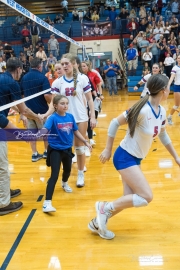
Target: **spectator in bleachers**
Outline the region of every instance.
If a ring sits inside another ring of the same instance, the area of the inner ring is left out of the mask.
[[[146,47],[146,51],[143,53],[142,58],[147,64],[148,62],[148,66],[150,67],[151,70],[152,66],[152,51],[151,53],[149,47]]]
[[[14,51],[11,46],[10,44],[6,43],[5,42],[4,48],[5,58],[7,63],[7,60],[11,57],[11,53],[15,52]]]
[[[104,15],[105,5],[104,1],[100,1],[99,4],[100,9],[99,14],[101,16],[103,16]]]
[[[27,59],[30,63],[30,59],[34,57],[34,50],[32,45],[31,44],[29,48],[26,52],[27,58]]]
[[[170,42],[169,46],[170,50],[170,55],[173,56],[173,54],[177,53],[176,52],[176,48],[175,41],[173,38]]]
[[[30,68],[30,64],[26,57],[27,56],[23,56],[22,58],[23,68],[23,75],[24,75],[29,72]]]
[[[44,44],[41,37],[39,35],[38,39],[38,43],[37,41],[35,51],[36,53],[39,49],[39,46],[43,47],[43,51],[44,49]]]
[[[25,24],[22,30],[21,29],[21,34],[23,38],[22,37],[23,44],[25,42],[25,38],[28,37],[30,37],[30,31],[28,30],[26,25]]]
[[[135,18],[133,19],[137,18],[137,15],[135,10],[133,9],[131,9],[130,12],[129,17],[130,19]]]
[[[0,41],[0,56],[3,56],[4,54],[4,46],[1,40]]]
[[[163,27],[165,26],[165,21],[164,21],[162,16],[160,16],[158,20],[158,22],[162,28]]]
[[[78,11],[75,7],[74,10],[72,12],[73,21],[79,21],[79,16]]]
[[[160,15],[161,15],[162,9],[163,8],[163,4],[162,0],[157,0],[157,7]]]
[[[173,20],[170,25],[171,27],[171,32],[174,32],[174,35],[177,36],[178,34],[178,25],[179,27],[177,20],[176,22],[176,18],[173,18]]]
[[[171,75],[171,72],[173,65],[175,62],[175,60],[171,57],[169,53],[168,52],[164,61],[165,69],[165,73],[167,77],[168,75],[169,79]]]
[[[22,51],[20,51],[19,55],[19,59],[22,63],[22,60],[25,55],[26,54]]]
[[[159,23],[158,22],[153,32],[154,36],[154,37],[156,40],[157,42],[159,40],[161,35],[164,33],[164,29],[161,27]]]
[[[162,74],[165,74],[164,69],[163,61],[162,63],[160,60],[159,65],[160,72],[158,73]]]
[[[127,52],[125,53],[128,66],[128,76],[135,76],[136,74],[137,64],[138,56],[138,52],[136,48],[135,50],[133,43],[131,43],[129,48],[125,51]]]
[[[114,34],[116,27],[117,11],[116,13],[115,7],[112,7],[110,11],[109,10],[109,15],[107,19],[108,20],[110,20],[112,24],[112,34]]]
[[[13,22],[12,27],[12,33],[13,37],[19,37],[20,32],[19,34],[19,28],[17,24],[16,26]]]
[[[158,63],[159,48],[157,42],[155,38],[153,38],[153,42],[154,43],[150,44],[149,48],[151,49],[152,57],[152,64],[157,63]]]
[[[31,45],[32,45],[31,41],[30,41],[29,37],[25,37],[25,41],[22,47],[23,47],[23,49],[25,53],[29,50],[30,46]]]
[[[79,17],[79,20],[81,23],[84,17],[84,12],[81,8],[78,13]],[[90,15],[92,18],[92,13],[91,15],[92,10],[90,10]]]
[[[131,34],[127,42],[127,47],[129,47],[132,42],[133,42],[134,38],[132,34]]]
[[[127,10],[124,9],[126,8],[122,8],[120,13],[119,16],[120,19],[128,19],[126,18],[130,15],[129,14]]]
[[[59,22],[59,16],[57,14],[54,20],[54,24],[58,24]]]
[[[166,39],[163,39],[163,41],[158,42],[159,50],[160,48],[159,55],[159,62],[164,62],[165,58],[165,53],[167,49],[168,45],[167,47]]]
[[[17,25],[19,25],[19,26],[24,24],[24,17],[21,15],[20,15],[16,17],[15,20]]]
[[[145,18],[146,18],[147,14],[146,15],[146,10],[144,6],[141,6],[139,11],[139,15],[140,19],[141,20]]]
[[[55,55],[56,59],[59,54],[59,44],[57,39],[56,39],[54,34],[53,33],[50,37],[50,39],[48,41],[48,52],[53,54],[54,57]]]
[[[32,42],[33,47],[35,50],[36,44],[38,41],[39,34],[40,32],[39,28],[33,20],[32,26],[30,27],[30,31]]]
[[[90,6],[89,8],[85,10],[83,18],[83,20],[87,21],[91,21],[91,19]]]
[[[142,77],[143,77],[150,73],[151,69],[150,71],[150,67],[149,67],[147,62],[145,62],[144,65],[144,67],[142,71]]]
[[[50,84],[51,87],[52,85],[52,83],[59,77],[56,71],[55,72],[55,68],[54,65],[50,64],[48,66],[48,72],[44,75],[47,77]]]
[[[55,66],[55,65],[57,62],[57,58],[52,55],[54,54],[50,53],[49,57],[47,58],[47,62],[46,67],[48,67],[50,65]]]
[[[2,67],[6,67],[6,62],[2,59],[4,58],[0,57],[0,73],[2,73],[3,72]]]
[[[179,14],[179,4],[177,0],[174,0],[171,4],[171,9],[172,13],[176,15]]]
[[[42,72],[44,75],[46,72],[46,66],[47,60],[47,56],[45,52],[45,50],[44,52],[42,45],[41,47],[40,45],[39,50],[36,54],[36,58],[37,56],[40,60],[41,59],[43,65]]]
[[[60,16],[59,19],[59,24],[63,24],[64,22],[64,20],[62,16]]]
[[[117,68],[115,68],[114,64],[111,64],[111,60],[109,59],[107,59],[106,64],[104,67],[104,71],[106,78],[108,86],[109,94],[111,97],[112,95],[112,91],[114,91],[114,95],[118,95],[117,92],[117,83],[116,74]]]
[[[172,15],[170,19],[170,24],[175,21],[176,22],[178,23],[178,20],[175,15]]]
[[[127,24],[127,27],[131,33],[131,36],[132,34],[134,38],[136,36],[138,32],[138,28],[139,26],[137,22],[136,23],[134,18],[130,19],[132,20]]]
[[[148,25],[148,22],[145,18],[141,20],[139,24],[139,30],[143,32],[146,32],[146,29]]]
[[[178,56],[180,53],[180,49],[178,48],[176,48],[176,53],[173,54],[173,58],[176,62]]]
[[[48,15],[45,19],[45,22],[49,24],[49,25],[53,25],[54,23]]]
[[[139,45],[141,49],[141,59],[142,61],[142,57],[144,53],[145,52],[147,47],[149,47],[149,41],[147,40],[145,35],[144,34],[143,39],[139,44]]]
[[[168,21],[166,21],[165,26],[163,28],[164,33],[164,37],[165,37],[167,41],[170,34],[171,28],[171,26],[170,26]]]
[[[91,18],[92,21],[95,22],[99,20],[99,15],[98,15],[96,10],[95,10],[92,15]]]
[[[61,6],[63,7],[63,13],[64,17],[68,17],[69,16],[68,13],[68,1],[64,0],[61,2]]]

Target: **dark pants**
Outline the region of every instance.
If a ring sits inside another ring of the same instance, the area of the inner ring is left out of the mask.
[[[173,65],[169,65],[171,66],[165,66],[165,71],[166,75],[170,78],[171,74],[171,72]]]
[[[91,139],[93,138],[93,131],[90,125],[90,118],[88,121],[88,129],[87,127],[88,138]],[[98,115],[98,111],[95,111],[95,119],[97,119]],[[88,109],[88,116],[89,114],[89,107]]]
[[[65,152],[61,150],[59,150],[51,149],[50,156],[51,175],[48,181],[46,191],[46,200],[52,200],[52,198],[54,191],[55,186],[58,179],[60,170],[61,163],[61,161],[63,165],[63,169],[62,180],[63,182],[67,182],[71,172],[72,158],[70,155]]]

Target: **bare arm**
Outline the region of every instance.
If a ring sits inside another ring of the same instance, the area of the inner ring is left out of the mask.
[[[139,80],[138,85],[140,85],[140,86],[144,84],[144,82],[140,81]],[[139,89],[138,88],[136,85],[134,88],[135,91]]]
[[[50,115],[55,111],[53,104],[53,99],[56,95],[57,94],[52,94],[51,97],[51,101],[49,105],[49,109],[48,110],[45,114],[41,115],[41,118],[44,119],[48,117]]]
[[[38,115],[36,114],[28,108],[25,104],[26,103],[22,103],[17,105],[18,109],[22,115],[23,115],[31,119],[38,120],[39,120]]]
[[[170,86],[172,83],[174,79],[176,74],[171,74],[171,76],[169,80],[168,86],[170,89]]]
[[[92,97],[91,92],[89,92],[85,94],[86,98],[87,101],[89,106],[91,115],[90,123],[92,130],[96,125],[96,121],[95,116],[94,105]]]
[[[78,130],[76,130],[75,132],[74,130],[74,135],[87,146],[90,150],[91,151],[92,150],[92,146],[87,142],[89,141],[86,141],[86,140]]]
[[[44,97],[47,103],[50,104],[52,99],[52,95],[50,94],[45,94]]]

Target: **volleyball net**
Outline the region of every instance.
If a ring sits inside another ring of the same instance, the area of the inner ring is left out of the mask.
[[[61,14],[54,14],[47,16],[47,14],[37,16],[16,2],[12,0],[0,0],[0,44],[0,73],[6,72],[6,64],[7,60],[11,57],[18,57],[22,61],[23,65],[23,75],[30,71],[30,60],[37,56],[38,51],[42,49],[46,55],[43,60],[43,72],[45,75],[48,71],[48,58],[52,57],[55,58],[54,61],[59,60],[63,54],[69,52],[70,44],[74,45],[81,49],[82,53],[82,59],[86,58],[86,51],[85,46],[81,43],[74,40],[69,36],[71,28],[71,22],[67,22],[65,21],[62,25],[58,20],[54,20],[61,16]],[[37,93],[21,100],[0,107],[0,111],[14,106],[38,96],[46,93],[50,90],[48,89],[41,92],[42,93]],[[52,49],[48,42],[51,38],[53,34],[58,43],[57,49],[53,47],[53,41],[52,44]],[[32,30],[33,21],[36,23],[36,27],[37,32],[36,39],[34,39],[31,32]],[[49,63],[54,63],[51,59]]]

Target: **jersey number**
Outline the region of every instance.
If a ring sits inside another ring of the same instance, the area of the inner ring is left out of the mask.
[[[74,88],[72,87],[70,88],[65,88],[65,95],[68,96],[72,96],[73,94]]]
[[[155,137],[158,133],[158,126],[155,126],[154,129],[154,133],[153,137]]]

